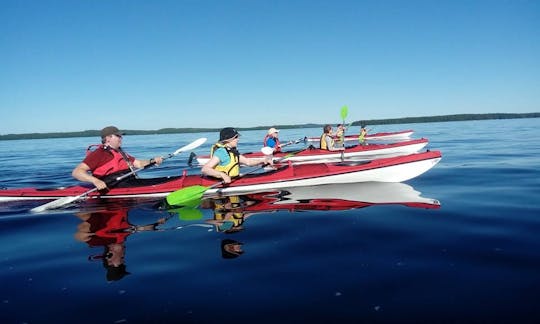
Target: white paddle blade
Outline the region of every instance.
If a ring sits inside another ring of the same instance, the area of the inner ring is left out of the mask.
[[[80,196],[66,196],[68,197],[63,197],[45,204],[36,207],[31,209],[30,211],[33,212],[37,213],[42,212],[46,210],[59,208],[60,207],[71,203],[81,198]]]
[[[272,155],[274,151],[274,149],[270,147],[266,146],[262,148],[261,151],[264,155]]]
[[[191,150],[198,147],[207,141],[207,138],[203,138],[200,138],[185,146],[180,148],[171,155],[176,155],[182,152],[186,151]]]

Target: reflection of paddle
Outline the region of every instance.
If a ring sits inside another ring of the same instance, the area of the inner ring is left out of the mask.
[[[212,231],[214,226],[209,224],[202,224],[196,223],[194,224],[190,224],[173,227],[165,228],[161,229],[157,229],[157,231],[167,231],[178,230],[189,227],[198,227],[207,228],[207,231]]]
[[[68,204],[79,200],[85,197],[89,194],[98,190],[96,187],[77,196],[69,196],[63,197],[45,204],[36,207],[29,210],[32,212],[41,212],[49,209],[53,209],[61,207]],[[164,160],[170,158],[179,154],[179,153],[193,149],[203,144],[207,139],[205,138],[199,138],[199,139],[189,144],[162,158]],[[106,185],[114,185],[118,183],[124,179],[138,172],[151,166],[155,165],[155,161],[154,161],[142,168],[136,169],[130,172],[118,177],[111,183]]]
[[[180,189],[167,195],[166,199],[167,203],[171,206],[181,206],[185,205],[190,206],[196,206],[200,201],[205,192],[210,189],[218,187],[225,184],[223,180],[210,186],[195,185]],[[251,171],[234,178],[231,181],[231,183],[241,178],[246,175],[254,173],[258,171],[266,166],[266,164],[258,167]],[[307,147],[298,151],[292,152],[277,160],[273,163],[278,163],[307,149]],[[261,151],[266,154],[263,150],[269,147],[264,147]],[[268,149],[272,150],[271,148]]]

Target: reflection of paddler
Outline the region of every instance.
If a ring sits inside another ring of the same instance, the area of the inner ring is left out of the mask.
[[[127,237],[133,232],[129,230],[134,226],[128,222],[127,209],[118,209],[116,210],[107,210],[89,213],[78,213],[76,214],[83,222],[77,226],[78,232],[75,234],[75,238],[80,241],[85,242],[91,247],[102,246],[112,243],[123,243]]]
[[[94,260],[101,259],[103,265],[106,270],[106,277],[107,281],[116,281],[121,279],[128,274],[125,263],[125,239],[133,232],[128,230],[134,226],[128,222],[127,209],[119,209],[115,210],[108,210],[90,213],[77,213],[77,216],[84,221],[77,226],[78,230],[74,237],[80,241],[85,242],[91,247],[104,246],[103,254],[95,256],[90,256],[88,260]]]
[[[235,258],[239,256],[245,252],[242,249],[242,245],[243,243],[230,239],[226,239],[221,241],[221,248],[222,256],[224,259],[228,259]]]
[[[214,205],[214,221],[210,221],[216,225],[216,231],[230,233],[239,231],[243,229],[242,225],[244,221],[244,214],[242,208],[242,201],[239,196],[229,196],[223,197],[217,199],[213,199]]]
[[[125,258],[125,243],[119,244],[113,243],[105,246],[103,257],[103,267],[107,270],[106,275],[107,281],[117,281],[121,279],[126,275],[131,274],[126,271]]]
[[[157,226],[164,223],[167,219],[163,218],[152,224],[141,226],[137,226],[128,222],[128,209],[124,208],[115,209],[111,208],[112,209],[89,213],[79,213],[75,214],[83,221],[77,227],[77,233],[75,233],[75,239],[86,243],[91,247],[103,246],[105,251],[100,255],[90,256],[88,260],[102,260],[104,268],[107,270],[106,277],[108,281],[114,281],[122,279],[126,275],[130,273],[126,271],[125,259],[125,241],[129,235],[137,231],[156,230]]]

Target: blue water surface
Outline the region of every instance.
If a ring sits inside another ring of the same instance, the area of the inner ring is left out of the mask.
[[[227,231],[212,222],[215,216],[211,208],[192,209],[188,215],[161,208],[157,199],[109,203],[85,202],[60,211],[32,214],[28,209],[44,202],[0,203],[0,323],[133,323],[148,322],[203,323],[384,322],[502,322],[540,322],[540,153],[540,118],[375,126],[371,132],[415,129],[414,138],[429,138],[428,149],[442,151],[443,160],[424,175],[379,192],[381,202],[400,189],[421,192],[421,197],[437,199],[441,206],[409,206],[398,203],[359,204],[366,193],[374,187],[358,187],[356,206],[341,208],[321,201],[246,213],[239,231]],[[93,138],[0,141],[0,188],[69,186],[78,183],[70,175],[72,168],[84,158],[86,146],[98,142]],[[145,158],[168,154],[200,137],[210,138],[196,153],[205,155],[218,135],[214,133],[124,136],[124,148],[134,156]],[[123,214],[126,221],[135,226],[152,224],[163,218],[165,223],[128,232],[108,233],[105,237],[88,230],[86,220],[102,221]],[[145,177],[197,173],[199,169],[187,166],[188,154],[184,153],[140,174]],[[264,131],[243,131],[239,146],[242,152],[260,150]],[[319,136],[321,128],[281,130],[281,142],[309,136]],[[110,258],[119,258],[124,271],[109,271],[105,265]],[[106,253],[109,242],[122,242],[122,252]],[[312,199],[324,194],[325,190],[312,189]],[[241,250],[229,252],[223,247],[234,247]]]

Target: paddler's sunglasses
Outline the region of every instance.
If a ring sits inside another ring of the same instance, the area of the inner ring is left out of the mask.
[[[113,135],[119,138],[122,138],[122,135],[114,134]]]

